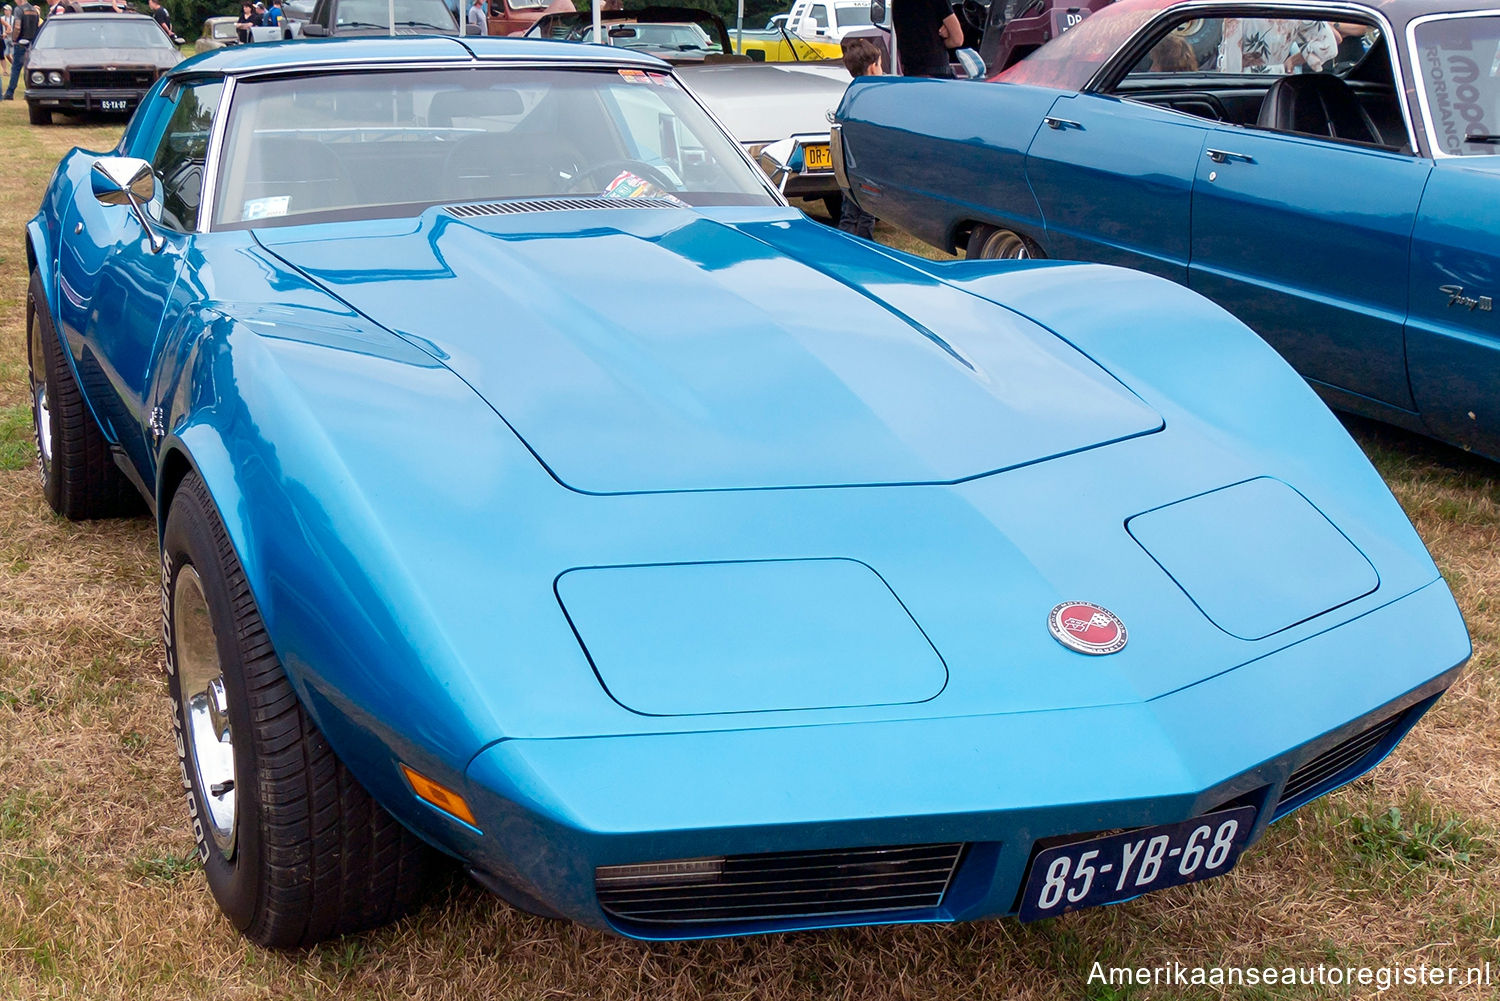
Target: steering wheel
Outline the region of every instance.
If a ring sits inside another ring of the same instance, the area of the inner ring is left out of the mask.
[[[678,183],[673,181],[657,167],[636,159],[621,158],[600,163],[588,168],[583,168],[575,177],[569,191],[575,193],[590,190],[597,191],[621,172],[627,170],[649,181],[664,191],[670,192],[680,190]]]
[[[989,12],[989,4],[980,0],[963,0],[957,6],[956,12],[961,22],[979,32],[984,32]]]

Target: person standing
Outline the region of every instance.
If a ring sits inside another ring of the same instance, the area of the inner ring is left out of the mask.
[[[947,78],[952,76],[947,51],[961,46],[963,41],[962,28],[948,0],[893,0],[892,19],[902,75]]]
[[[268,26],[280,26],[283,18],[283,11],[278,0],[272,0],[270,6],[266,8],[264,16],[264,23]]]
[[[40,29],[41,19],[40,10],[28,0],[21,0],[13,15],[15,22],[12,32],[13,46],[9,84],[3,96],[3,100],[12,100],[19,80],[27,62],[31,45]]]
[[[157,0],[149,0],[150,14],[162,29],[169,39],[174,37],[171,25],[170,14],[164,6]]]
[[[14,26],[13,8],[11,4],[5,4],[0,15],[0,67],[7,67],[11,57],[11,52],[13,45],[12,34]]]
[[[247,44],[252,41],[251,28],[263,26],[263,18],[251,2],[243,2],[240,20],[236,24],[237,32],[241,43]]]
[[[468,8],[466,34],[483,36],[488,34],[487,15],[483,0],[473,0],[472,5]]]
[[[855,78],[868,75],[883,75],[883,50],[875,41],[866,37],[852,37],[842,40],[842,60],[847,71]],[[841,214],[838,224],[839,229],[872,240],[876,217],[860,209],[848,192],[844,192]]]

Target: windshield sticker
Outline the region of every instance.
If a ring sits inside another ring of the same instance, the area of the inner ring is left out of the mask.
[[[1495,131],[1492,114],[1497,95],[1497,68],[1500,64],[1500,49],[1495,38],[1474,37],[1482,32],[1474,30],[1474,18],[1427,24],[1420,32],[1420,56],[1426,92],[1431,110],[1432,127],[1442,151],[1454,155],[1476,152],[1465,137],[1491,136]],[[1493,151],[1487,145],[1482,152]]]
[[[251,221],[266,218],[283,216],[287,214],[290,199],[290,195],[281,195],[247,200],[243,203],[241,221]]]
[[[646,84],[650,83],[649,74],[641,70],[629,69],[618,69],[618,75],[628,83],[639,84]]]
[[[609,184],[602,197],[624,199],[647,198],[667,200],[685,206],[687,204],[652,182],[626,169],[617,175]]]

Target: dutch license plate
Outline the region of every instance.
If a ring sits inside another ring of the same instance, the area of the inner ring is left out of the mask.
[[[1051,12],[1053,33],[1054,37],[1063,33],[1076,26],[1088,16],[1089,11],[1078,9],[1055,9]]]
[[[1048,848],[1038,853],[1032,864],[1019,911],[1019,921],[1026,922],[1123,900],[1151,891],[1221,875],[1233,867],[1245,847],[1254,824],[1256,808],[1248,806],[1209,814],[1184,822],[1143,829]]]
[[[832,162],[829,144],[816,144],[803,147],[805,166],[806,171],[832,171]]]
[[[127,110],[128,102],[124,99],[102,99],[98,103],[101,110],[106,111],[123,111]]]

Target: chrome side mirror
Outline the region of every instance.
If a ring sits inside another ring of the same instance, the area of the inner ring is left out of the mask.
[[[787,138],[769,144],[760,151],[757,157],[758,164],[780,191],[784,192],[787,181],[792,173],[800,168],[800,148],[795,139]]]
[[[960,48],[953,51],[950,55],[952,69],[956,78],[966,80],[981,80],[985,78],[985,65],[981,56],[973,48]]]
[[[156,191],[156,180],[150,164],[143,159],[128,157],[102,157],[94,162],[90,175],[93,194],[102,205],[129,205],[147,236],[153,253],[159,252],[165,244],[164,238],[157,233],[143,207],[154,198]]]

